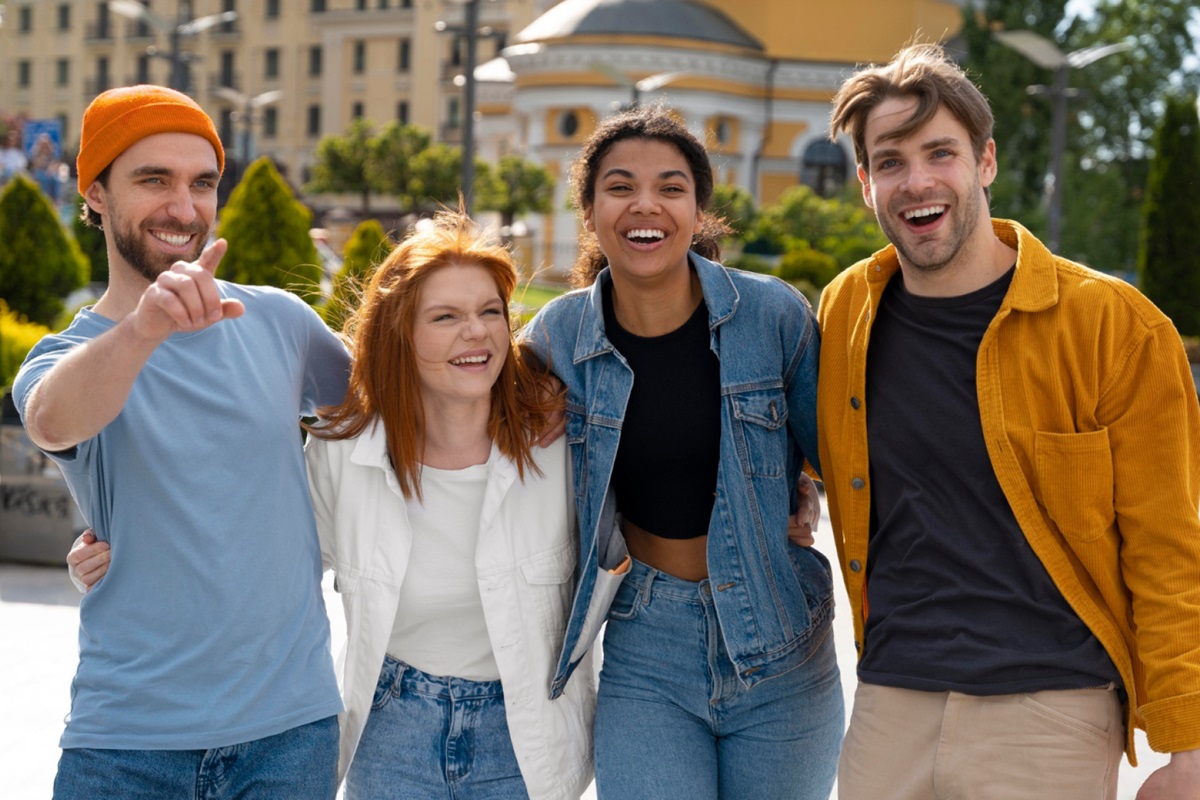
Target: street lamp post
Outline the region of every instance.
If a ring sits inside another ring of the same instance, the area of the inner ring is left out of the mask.
[[[1039,85],[1027,87],[1028,94],[1049,97],[1052,103],[1052,126],[1050,176],[1046,187],[1047,201],[1047,245],[1051,251],[1058,252],[1061,234],[1064,159],[1067,140],[1067,120],[1069,100],[1082,96],[1082,91],[1069,88],[1069,71],[1074,68],[1081,68],[1109,55],[1129,49],[1132,45],[1128,42],[1093,46],[1064,54],[1055,43],[1032,31],[1019,30],[1015,31],[999,31],[994,34],[998,41],[1023,55],[1037,66],[1054,70],[1055,76],[1052,86],[1048,87]]]
[[[189,92],[189,64],[200,57],[182,51],[182,39],[196,34],[222,23],[231,22],[237,18],[237,11],[226,11],[192,20],[192,6],[190,0],[180,0],[177,20],[172,23],[157,16],[137,0],[108,0],[108,7],[114,12],[124,17],[145,23],[166,33],[169,41],[169,48],[166,53],[151,45],[146,51],[149,56],[167,59],[171,64],[169,87],[182,92]]]
[[[257,110],[278,101],[284,94],[282,90],[272,90],[251,96],[230,87],[217,87],[212,90],[213,94],[225,100],[239,109],[235,114],[235,121],[241,122],[242,130],[238,150],[238,157],[244,168],[255,156],[253,144],[253,125],[258,119]]]
[[[475,174],[474,156],[475,152],[474,129],[475,99],[477,55],[479,37],[495,35],[490,28],[479,29],[480,0],[446,0],[451,4],[463,8],[463,26],[452,26],[440,20],[434,27],[440,33],[453,33],[464,37],[466,44],[463,79],[461,85],[464,90],[463,108],[461,185],[467,214],[471,213],[472,209]]]

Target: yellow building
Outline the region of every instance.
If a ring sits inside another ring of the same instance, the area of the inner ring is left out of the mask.
[[[529,232],[521,251],[549,277],[564,274],[574,259],[577,221],[566,205],[566,174],[581,142],[601,118],[625,104],[663,99],[708,143],[719,181],[744,187],[762,204],[802,181],[829,195],[854,176],[850,147],[826,141],[830,97],[855,64],[884,61],[911,40],[944,40],[958,33],[965,0],[564,0],[481,0],[475,137],[479,155],[490,161],[513,152],[546,165],[559,179],[554,213],[525,221]],[[112,86],[148,81],[170,84],[172,50],[190,61],[189,92],[212,114],[233,159],[246,149],[275,158],[294,185],[306,181],[319,136],[342,132],[355,116],[381,123],[396,119],[425,126],[438,141],[461,142],[463,39],[451,31],[463,20],[463,0],[140,0],[171,31],[192,19],[233,11],[237,17],[172,43],[168,33],[116,13],[131,0],[5,0],[0,28],[0,114],[62,121],[68,155],[77,149],[80,115],[97,92]],[[264,96],[272,101],[253,111],[247,126],[246,101]],[[231,102],[229,88],[243,99]]]

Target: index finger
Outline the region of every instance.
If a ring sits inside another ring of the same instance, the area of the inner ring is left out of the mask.
[[[227,241],[223,239],[217,239],[212,243],[205,247],[196,262],[200,266],[211,274],[215,275],[215,271],[227,249]]]

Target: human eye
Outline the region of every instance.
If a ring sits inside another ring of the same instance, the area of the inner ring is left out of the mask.
[[[194,182],[193,185],[197,189],[205,191],[209,191],[215,188],[215,182],[209,179],[201,179]]]
[[[503,316],[503,310],[497,307],[491,307],[484,310],[483,313],[484,315],[497,316]]]
[[[900,163],[898,159],[889,157],[882,159],[877,163],[876,168],[878,170],[887,170],[895,168]]]

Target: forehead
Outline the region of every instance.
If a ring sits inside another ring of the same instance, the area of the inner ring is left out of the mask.
[[[883,101],[868,114],[864,131],[864,140],[868,153],[877,148],[886,147],[890,148],[906,143],[923,141],[935,138],[953,138],[965,141],[971,140],[968,131],[944,105],[940,106],[932,117],[923,125],[902,138],[890,138],[888,134],[906,123],[912,115],[917,105],[917,99],[910,97],[890,97]]]
[[[611,169],[621,169],[632,172],[649,171],[656,173],[675,170],[684,172],[688,179],[692,178],[692,173],[689,163],[680,150],[672,143],[658,139],[642,138],[631,138],[621,140],[614,144],[599,162],[597,172],[600,177]]]
[[[452,263],[442,266],[434,267],[422,282],[419,293],[420,303],[424,304],[453,302],[457,298],[476,300],[481,293],[499,296],[499,290],[496,280],[488,269],[478,264],[468,263]]]
[[[195,134],[170,132],[151,135],[137,141],[120,154],[113,162],[113,172],[121,173],[148,167],[162,168],[185,174],[219,173],[219,169],[216,151],[208,140]]]

